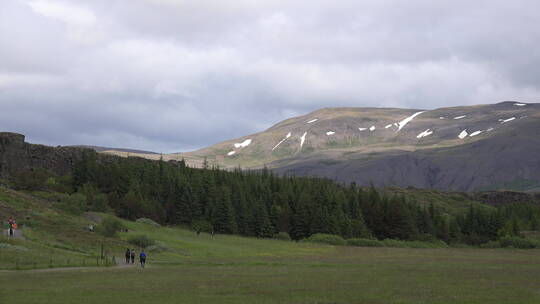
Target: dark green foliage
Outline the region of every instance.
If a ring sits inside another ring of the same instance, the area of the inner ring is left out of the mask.
[[[343,246],[347,244],[347,242],[342,237],[335,235],[318,233],[318,234],[311,235],[311,236],[306,239],[305,240],[309,242],[317,243],[321,243],[333,245]]]
[[[421,205],[409,197],[392,195],[372,187],[365,189],[352,184],[347,186],[326,179],[298,177],[278,177],[267,169],[256,172],[236,170],[231,172],[213,168],[196,169],[187,167],[183,161],[175,162],[154,161],[132,158],[102,159],[89,151],[73,170],[71,181],[71,192],[79,191],[84,194],[85,204],[74,203],[76,213],[86,210],[107,211],[109,207],[119,216],[130,219],[149,218],[159,223],[189,225],[196,231],[203,231],[261,237],[271,237],[281,232],[287,233],[292,240],[301,240],[316,234],[336,235],[343,238],[366,239],[372,238],[430,242],[441,240],[446,243],[478,245],[507,236],[517,236],[522,231],[539,229],[540,210],[538,206],[523,204],[507,205],[498,209],[487,207],[472,206],[467,211],[459,215],[444,213],[433,205]]]
[[[499,241],[500,247],[510,247],[523,249],[527,249],[540,248],[540,244],[536,241],[526,239],[518,237],[510,237],[506,236],[508,237],[502,237]]]
[[[144,248],[155,245],[155,241],[149,238],[145,235],[134,235],[127,238],[129,243],[139,247],[142,248]]]
[[[121,231],[121,230],[125,229],[124,225],[118,220],[112,217],[105,217],[102,222],[97,228],[97,232],[107,237],[112,237],[116,236],[117,232]]]
[[[281,232],[276,234],[272,237],[275,239],[290,241],[291,239],[288,233],[284,232]]]
[[[195,220],[197,221],[193,221],[191,225],[192,230],[193,230],[198,233],[202,232],[211,233],[213,230],[212,224],[208,221],[204,220]]]
[[[72,214],[79,215],[83,214],[86,210],[87,203],[86,198],[87,197],[80,193],[74,193],[74,194],[66,196],[57,203],[56,206],[63,210],[68,212]]]

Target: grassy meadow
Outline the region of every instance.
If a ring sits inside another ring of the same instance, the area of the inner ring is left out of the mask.
[[[83,229],[90,221],[83,216],[73,216],[58,210],[47,200],[6,189],[0,189],[0,213],[15,213],[20,219],[31,210],[31,217],[23,228],[24,239],[0,240],[0,285],[0,303],[259,303],[540,303],[540,250],[455,248],[433,249],[347,247],[276,240],[267,240],[225,235],[212,236],[202,232],[198,237],[194,232],[178,227],[156,227],[147,224],[123,221],[129,232],[120,232],[116,238],[106,238]],[[145,235],[156,242],[155,250],[148,252],[148,263],[145,269],[135,266],[124,266],[122,261],[123,249],[134,246],[125,241],[132,235]],[[119,266],[105,267],[100,257],[102,243],[108,259],[116,258]]]

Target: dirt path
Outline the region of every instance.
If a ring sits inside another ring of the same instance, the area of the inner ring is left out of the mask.
[[[119,270],[126,269],[135,268],[139,266],[138,264],[119,264],[115,266],[103,267],[69,267],[47,268],[40,269],[20,270],[0,270],[0,274],[5,273],[9,273],[18,272],[16,273],[25,272],[52,272],[69,271],[92,270],[100,271],[107,270]]]
[[[4,231],[3,229],[3,235],[4,235],[8,237],[16,238],[20,239],[24,239],[23,234],[21,229],[14,229],[14,235],[12,236],[9,235],[9,229],[5,229]]]

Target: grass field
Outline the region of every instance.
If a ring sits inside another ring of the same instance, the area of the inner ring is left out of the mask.
[[[272,257],[257,256],[235,257],[220,257],[192,260],[179,260],[175,263],[150,263],[145,270],[136,267],[40,272],[23,271],[0,273],[0,283],[3,287],[0,293],[1,303],[234,303],[540,303],[540,251],[502,250],[442,249],[357,248],[332,247],[319,254]]]
[[[450,248],[440,249],[376,248],[342,247],[274,240],[265,240],[223,235],[211,236],[203,233],[199,236],[183,228],[157,227],[142,223],[124,222],[130,232],[121,232],[117,238],[106,238],[80,229],[89,222],[85,218],[64,214],[42,200],[6,189],[0,189],[0,211],[17,213],[21,218],[26,210],[32,210],[31,227],[24,228],[25,239],[0,242],[11,246],[0,248],[0,272],[0,303],[256,303],[540,303],[540,250]],[[55,258],[53,267],[78,266],[95,260],[103,243],[109,256],[121,257],[129,236],[143,234],[158,242],[160,250],[149,252],[147,268],[132,267],[92,267],[69,269],[49,268],[51,256]],[[17,260],[20,268],[42,268],[34,270],[13,270]],[[37,264],[21,263],[27,260],[36,260]]]

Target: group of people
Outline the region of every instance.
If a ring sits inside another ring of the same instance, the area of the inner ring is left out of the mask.
[[[136,254],[134,249],[131,249],[127,248],[125,254],[125,258],[126,264],[134,264],[135,260],[135,256]],[[146,258],[146,254],[143,249],[140,253],[139,256],[139,261],[142,268],[146,267],[145,266]]]
[[[16,220],[12,217],[9,217],[8,222],[9,228],[9,236],[14,236],[14,232],[16,228],[17,230],[17,224]]]

